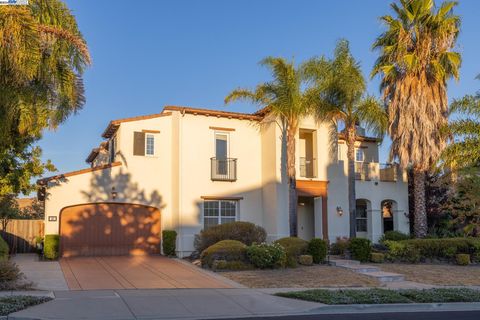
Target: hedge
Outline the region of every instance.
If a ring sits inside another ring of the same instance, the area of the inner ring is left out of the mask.
[[[353,259],[358,260],[362,262],[366,262],[369,261],[371,253],[371,242],[369,239],[361,238],[354,238],[350,240],[349,249],[351,253]]]
[[[280,245],[275,243],[271,244],[264,243],[260,244],[253,244],[247,248],[247,255],[248,259],[252,265],[258,268],[263,269],[269,268],[284,267],[286,262],[286,254],[285,249]]]
[[[163,230],[162,233],[162,246],[164,255],[169,256],[175,256],[176,254],[176,242],[177,232],[174,230]]]
[[[246,262],[247,258],[246,254],[247,246],[239,241],[233,240],[223,240],[209,247],[202,252],[200,257],[202,266],[211,268],[216,260],[223,260],[228,262],[237,261],[242,262]]]
[[[194,244],[196,250],[200,253],[210,246],[215,244],[220,241],[225,240],[236,240],[241,242],[246,245],[250,245],[254,243],[263,243],[266,239],[266,231],[261,227],[249,222],[238,221],[214,226],[201,231],[199,235],[196,236]]]
[[[45,235],[44,240],[44,256],[46,259],[53,260],[58,259],[59,255],[59,245],[60,239],[59,235]]]
[[[446,260],[451,261],[455,260],[457,254],[466,254],[471,255],[475,258],[480,252],[480,239],[476,238],[443,238],[439,239],[414,239],[399,241],[385,241],[384,243],[388,248],[387,259],[393,261],[415,262],[427,260]]]
[[[8,260],[9,249],[8,245],[4,239],[0,236],[0,261],[3,261]]]
[[[280,244],[286,251],[286,267],[296,267],[298,262],[299,256],[307,253],[308,246],[308,242],[302,239],[295,237],[287,237],[276,240],[274,243]]]
[[[317,264],[322,263],[326,260],[328,248],[327,242],[325,240],[317,238],[313,238],[308,244],[308,253],[312,256],[313,260],[313,263]]]

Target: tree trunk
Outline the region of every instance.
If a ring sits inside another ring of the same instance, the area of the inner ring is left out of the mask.
[[[295,238],[298,234],[297,225],[297,202],[298,202],[296,186],[295,153],[295,138],[297,126],[295,125],[289,124],[287,131],[287,169],[289,201],[289,220],[290,236]]]
[[[414,234],[416,238],[424,238],[427,234],[428,228],[427,224],[427,220],[425,200],[425,171],[415,168],[413,169],[414,189]]]
[[[348,200],[349,204],[350,238],[356,238],[356,205],[355,176],[355,143],[356,139],[355,124],[354,124],[346,128],[347,157],[348,165]]]

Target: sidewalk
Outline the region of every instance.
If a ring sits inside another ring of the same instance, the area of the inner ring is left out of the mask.
[[[243,317],[277,315],[304,314],[323,306],[322,304],[272,296],[253,289],[155,289],[151,290],[103,290],[81,291],[60,291],[54,292],[55,300],[11,314],[8,319],[126,319],[199,319],[227,317]]]

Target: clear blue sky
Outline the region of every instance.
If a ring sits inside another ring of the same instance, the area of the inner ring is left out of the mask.
[[[178,105],[251,112],[257,109],[252,105],[244,104],[224,105],[223,99],[229,91],[239,86],[252,87],[259,82],[269,80],[269,73],[257,65],[259,60],[268,55],[294,58],[297,63],[313,56],[325,54],[331,55],[337,39],[346,38],[350,41],[353,54],[361,62],[365,75],[369,75],[377,54],[370,49],[375,38],[383,29],[378,17],[390,12],[388,0],[344,0],[340,1],[300,0],[283,1],[275,0],[211,1],[105,0],[97,1],[68,0],[67,4],[71,8],[88,43],[94,63],[85,75],[87,104],[80,113],[72,117],[55,132],[47,132],[40,143],[44,151],[44,158],[52,160],[61,173],[87,167],[84,161],[90,150],[102,141],[101,134],[110,120],[159,112],[164,105]],[[480,71],[480,45],[478,34],[480,27],[480,0],[461,0],[456,12],[462,17],[462,31],[458,44],[463,60],[460,82],[449,85],[449,97],[453,98],[477,91],[480,87],[480,82],[474,79]],[[369,92],[378,96],[378,79],[369,82]],[[381,148],[381,160],[386,161],[388,141]]]

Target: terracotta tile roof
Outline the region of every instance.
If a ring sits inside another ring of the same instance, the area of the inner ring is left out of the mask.
[[[99,153],[100,149],[101,148],[93,148],[87,157],[85,161],[87,162],[85,163],[92,163],[95,159]]]
[[[150,119],[167,116],[171,115],[171,113],[169,112],[163,112],[161,113],[134,117],[119,119],[110,121],[110,122],[107,127],[102,134],[102,137],[107,138],[108,138],[112,137],[120,125],[121,123],[128,122],[144,120]]]
[[[112,163],[95,167],[91,168],[81,169],[82,170],[73,171],[53,176],[44,178],[37,180],[37,184],[40,185],[44,185],[48,182],[52,180],[62,179],[68,177],[96,171],[101,170],[107,169],[118,166],[122,165],[122,162],[118,161]]]
[[[200,115],[220,117],[238,119],[242,120],[261,121],[264,117],[254,114],[225,111],[197,108],[188,107],[180,106],[166,106],[163,110],[172,111],[178,111],[183,112],[189,114]]]
[[[382,141],[382,139],[376,137],[358,136],[357,135],[356,141],[365,142],[374,142],[378,143]],[[346,141],[345,134],[343,133],[339,133],[338,136],[338,140]]]

